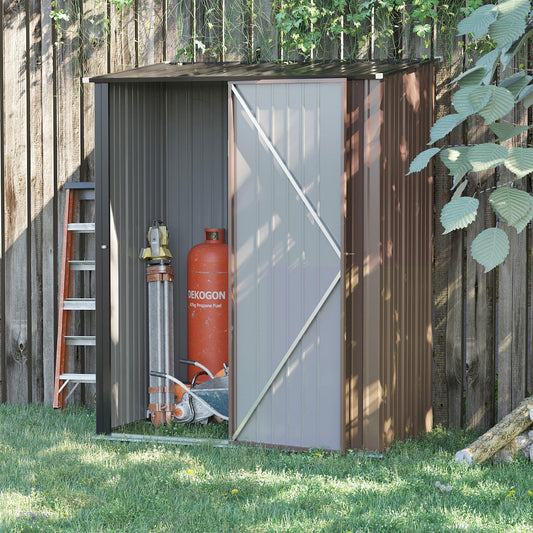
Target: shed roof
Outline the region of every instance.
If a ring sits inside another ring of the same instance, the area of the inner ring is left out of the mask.
[[[271,79],[339,78],[354,79],[380,79],[388,75],[414,68],[431,60],[422,61],[397,61],[382,62],[374,61],[294,63],[289,64],[277,63],[257,63],[253,64],[235,63],[162,63],[104,75],[93,77],[88,80],[95,83],[143,82],[161,82],[220,81],[220,82]]]

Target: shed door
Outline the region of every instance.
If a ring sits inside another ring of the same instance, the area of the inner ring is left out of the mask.
[[[232,245],[233,313],[233,435],[236,440],[294,447],[322,447],[336,450],[341,448],[342,411],[341,406],[341,337],[340,244],[341,240],[344,106],[345,80],[322,80],[310,82],[263,82],[229,84],[233,123],[230,122],[230,175],[233,209]]]

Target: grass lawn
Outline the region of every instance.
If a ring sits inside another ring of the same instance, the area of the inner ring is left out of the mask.
[[[470,442],[475,435],[438,429],[419,439],[397,444],[380,459],[352,451],[344,456],[325,454],[318,450],[301,453],[291,453],[247,447],[215,448],[209,445],[181,447],[150,443],[121,443],[93,439],[95,419],[93,412],[77,407],[57,412],[48,407],[0,405],[0,531],[13,532],[207,532],[360,532],[457,531],[480,532],[533,532],[533,465],[522,458],[511,465],[499,466],[486,465],[470,467],[455,464],[453,453]],[[437,487],[435,482],[452,487],[449,493]]]

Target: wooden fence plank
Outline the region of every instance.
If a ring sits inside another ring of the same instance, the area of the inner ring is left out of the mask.
[[[4,38],[4,14],[3,9],[0,9],[0,192],[0,232],[0,402],[5,402],[7,393],[6,356],[5,331],[6,333],[5,322],[5,233],[4,229],[5,223],[5,207],[3,191],[4,191],[4,118],[4,60],[3,62],[4,54],[3,46]]]
[[[526,357],[527,361],[526,365],[527,369],[526,376],[526,390],[527,394],[533,394],[533,351],[531,339],[531,332],[533,332],[533,275],[531,271],[533,267],[532,255],[533,241],[533,228],[531,222],[525,231],[527,231],[528,247],[528,262],[527,266],[528,278],[528,303],[526,308],[528,312],[528,327],[529,331]],[[533,69],[533,39],[529,39],[526,50],[527,58],[526,65],[530,73]],[[533,191],[533,176],[530,175],[527,179],[528,191]],[[527,113],[528,124],[533,124],[533,111],[530,107]],[[526,138],[529,146],[533,145],[533,133],[530,129]]]
[[[107,35],[103,22],[107,17],[107,4],[101,0],[84,0],[81,24],[82,47],[85,51],[82,60],[83,77],[90,77],[107,73],[108,68]],[[83,83],[81,87],[83,136],[81,137],[82,149],[81,181],[95,181],[95,133],[94,84]],[[95,276],[92,271],[74,273],[81,278],[80,280],[84,296],[95,297]],[[86,373],[96,373],[96,358],[95,347],[89,346],[82,349],[83,353],[82,370]],[[83,259],[95,259],[95,235],[83,235],[81,255]],[[86,335],[94,335],[96,330],[95,313],[89,312],[84,315],[81,334]],[[83,202],[80,207],[81,219],[85,221],[93,221],[95,214],[95,206],[93,201]],[[87,384],[84,387],[83,403],[87,405],[94,406],[95,386]]]
[[[19,403],[31,402],[31,377],[29,373],[31,350],[29,324],[28,250],[29,240],[27,196],[28,192],[27,121],[26,107],[27,87],[26,75],[27,71],[26,58],[26,20],[25,3],[8,2],[3,4],[4,16],[3,80],[4,114],[4,141],[9,140],[9,149],[4,151],[4,163],[5,251],[5,304],[7,312],[5,318],[5,340],[6,359],[7,401]]]
[[[138,65],[140,66],[163,62],[163,34],[165,10],[164,9],[164,0],[138,0],[137,34],[138,50]]]
[[[57,250],[59,260],[63,256],[62,239],[64,228],[65,193],[63,189],[64,183],[80,181],[81,147],[81,72],[79,60],[80,11],[78,5],[67,0],[57,1],[57,7],[65,10],[69,18],[62,31],[56,50],[56,68],[55,73],[57,98],[56,103],[56,119],[57,197],[57,217],[58,239]],[[81,372],[80,350],[75,347],[71,347],[69,360],[68,371],[73,372]],[[81,311],[72,314],[71,325],[71,331],[76,332],[80,331],[81,325]],[[79,387],[69,399],[69,403],[79,403],[81,397]],[[73,295],[78,294],[78,285],[75,279],[71,285]],[[55,296],[59,295],[58,289]]]
[[[36,138],[41,143],[42,163],[43,209],[41,214],[43,247],[42,248],[42,311],[43,387],[43,401],[49,405],[53,400],[57,322],[57,293],[55,289],[57,281],[57,228],[55,220],[55,142],[50,141],[55,138],[54,121],[54,88],[53,25],[50,17],[51,9],[51,0],[41,0],[41,108],[35,111],[41,114],[42,134]]]
[[[42,61],[41,38],[41,6],[40,0],[30,0],[27,5],[29,10],[28,45],[28,88],[29,94],[28,107],[30,164],[30,186],[28,192],[30,204],[31,259],[28,266],[30,270],[31,305],[31,344],[32,370],[31,381],[33,402],[44,402],[44,380],[43,321],[45,313],[43,307],[43,226],[42,213],[44,205],[43,200],[43,178],[42,155],[43,144],[41,139],[42,123],[42,112],[30,112],[31,109],[42,110],[42,72],[39,67]]]
[[[478,173],[478,182],[466,190],[472,195],[475,191],[479,200],[478,217],[467,229],[466,290],[465,350],[466,380],[465,387],[467,399],[466,406],[466,427],[480,429],[490,427],[494,421],[494,324],[494,292],[495,272],[484,273],[484,268],[473,259],[470,252],[473,239],[484,229],[493,226],[495,221],[488,202],[490,190],[494,185],[494,174],[490,172]],[[483,134],[480,134],[480,119],[469,119],[469,134],[472,143],[482,142]]]
[[[172,61],[187,61],[187,51],[191,44],[191,18],[190,5],[188,0],[179,0],[174,2],[168,2],[167,9],[167,15],[166,46],[166,60]]]
[[[443,229],[440,223],[440,215],[442,208],[452,197],[452,179],[446,166],[437,156],[434,160],[435,179],[434,254],[433,284],[434,288],[434,341],[433,390],[434,424],[460,426],[462,422],[463,378],[463,337],[464,301],[463,297],[464,279],[464,232],[456,231],[443,235]],[[449,113],[453,89],[449,84],[460,73],[463,59],[462,48],[456,47],[454,55],[440,62],[436,71],[436,93],[435,120]],[[464,126],[459,126],[441,141],[436,144],[440,147],[464,144]],[[404,54],[411,55],[415,48],[404,35],[403,43]],[[435,44],[436,54],[444,56],[445,44],[440,37]]]
[[[110,5],[110,12],[109,63],[109,68],[110,72],[116,72],[133,68],[138,65],[136,31],[136,15],[134,5],[126,6],[120,10],[114,5]]]
[[[491,192],[496,183],[495,171],[485,171],[468,174],[469,184],[465,194],[476,195],[479,205],[476,219],[467,229],[466,234],[465,319],[465,364],[465,392],[466,396],[465,423],[468,428],[486,429],[494,424],[495,402],[494,388],[495,384],[495,331],[496,315],[495,288],[496,274],[494,270],[488,273],[471,256],[471,245],[474,238],[483,230],[495,225],[495,217],[488,200]],[[466,140],[463,144],[472,144],[488,142],[492,140],[490,132],[479,115],[472,115],[466,122]],[[475,61],[478,57],[466,55],[465,66],[470,60]]]
[[[510,242],[510,254],[499,268],[498,297],[498,329],[497,333],[498,343],[497,350],[498,358],[497,362],[498,420],[500,420],[512,411],[524,398],[526,394],[527,356],[527,290],[528,286],[527,273],[528,250],[527,245],[527,230],[517,234],[516,230],[502,223]],[[517,189],[526,190],[528,180],[518,180],[514,182],[515,175],[503,167],[499,169],[499,184],[509,183]],[[512,112],[501,120],[505,122],[517,124],[527,124],[527,114],[521,107],[515,106]],[[519,68],[519,64],[528,60],[520,53],[514,59],[504,74],[505,78]],[[508,148],[512,146],[520,146],[527,141],[527,132],[502,143]]]
[[[254,3],[253,26],[253,55],[256,61],[274,61],[278,59],[278,34],[274,24],[276,12],[276,4],[268,0],[256,0]]]
[[[248,41],[254,41],[258,38],[262,38],[263,27],[260,33],[252,30],[249,25],[251,19],[247,14],[246,5],[238,0],[224,0],[224,42],[225,46],[224,59],[228,61],[239,61],[249,57],[250,52],[247,47]],[[259,7],[263,8],[263,3],[259,3]],[[260,22],[263,18],[261,15]],[[243,24],[244,20],[247,23]]]

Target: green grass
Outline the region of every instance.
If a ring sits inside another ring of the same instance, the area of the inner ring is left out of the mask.
[[[0,405],[0,531],[13,532],[208,532],[406,532],[411,531],[434,532],[446,531],[489,532],[533,532],[533,465],[523,459],[506,466],[481,465],[470,468],[454,463],[453,454],[472,440],[473,434],[439,429],[419,439],[396,444],[380,460],[355,451],[342,456],[314,450],[303,453],[289,453],[250,447],[214,448],[210,445],[180,447],[149,443],[121,443],[93,439],[95,424],[94,414],[80,407],[56,411],[47,407]],[[436,481],[453,488],[445,493],[435,486]]]
[[[187,437],[228,440],[228,426],[227,422],[219,423],[197,424],[169,424],[156,427],[148,421],[140,421],[134,423],[118,427],[112,431],[118,433],[145,435],[151,435],[177,437]]]

